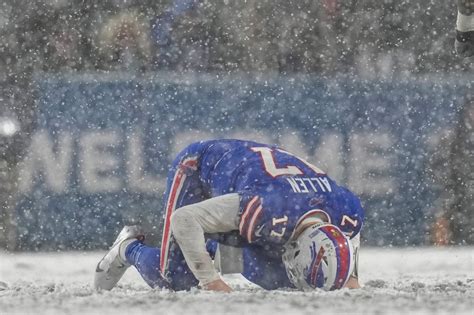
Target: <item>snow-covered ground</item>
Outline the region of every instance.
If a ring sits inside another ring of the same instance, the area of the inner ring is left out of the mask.
[[[362,314],[474,314],[474,248],[430,248],[390,249],[370,248],[362,250],[360,271],[363,288],[359,290],[343,290],[334,292],[317,291],[308,293],[293,291],[266,291],[249,284],[238,276],[226,276],[236,290],[230,294],[219,294],[196,290],[189,292],[175,292],[152,290],[147,287],[135,270],[130,269],[116,288],[110,292],[95,292],[92,287],[93,272],[96,263],[103,253],[79,252],[45,253],[10,253],[0,252],[0,314],[180,314],[316,314],[339,313]]]

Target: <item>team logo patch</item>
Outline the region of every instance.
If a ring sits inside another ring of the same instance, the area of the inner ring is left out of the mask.
[[[310,265],[307,271],[307,282],[314,288],[321,287],[324,285],[321,282],[323,278],[321,272],[319,272],[320,270],[320,266],[323,259],[325,253],[325,249],[322,247],[319,248],[319,251],[316,250],[316,246],[315,242],[312,242],[312,246],[310,247],[312,260]]]

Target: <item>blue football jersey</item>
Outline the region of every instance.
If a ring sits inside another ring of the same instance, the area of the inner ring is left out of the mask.
[[[240,234],[248,243],[263,245],[283,245],[289,240],[299,222],[309,216],[317,214],[326,217],[327,221],[337,226],[349,237],[355,236],[361,229],[364,219],[364,212],[359,200],[351,191],[339,185],[322,171],[306,161],[276,146],[271,146],[250,141],[234,140],[214,140],[201,143],[205,149],[201,153],[200,160],[200,168],[201,180],[206,183],[212,196],[216,196],[231,193],[240,193],[240,219],[239,230]]]

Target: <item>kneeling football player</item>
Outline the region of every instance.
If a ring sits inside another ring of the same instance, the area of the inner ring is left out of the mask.
[[[110,250],[98,264],[95,276],[95,288],[109,290],[113,288],[129,266],[133,265],[150,286],[175,290],[186,290],[198,286],[208,290],[228,292],[232,290],[222,279],[213,264],[218,244],[238,248],[236,260],[240,262],[240,273],[250,281],[266,289],[293,288],[308,290],[319,288],[330,290],[345,288],[358,288],[358,252],[360,240],[360,232],[364,219],[364,212],[359,200],[351,191],[337,184],[320,169],[304,160],[278,147],[243,140],[211,140],[191,144],[176,157],[169,172],[165,197],[165,215],[161,249],[142,244],[144,237],[138,226],[125,226]]]

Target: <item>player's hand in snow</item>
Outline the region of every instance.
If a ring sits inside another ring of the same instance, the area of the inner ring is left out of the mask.
[[[360,285],[357,278],[352,276],[351,276],[347,282],[345,286],[345,288],[354,289],[358,289],[362,287]]]
[[[202,287],[206,290],[221,292],[229,293],[233,291],[223,280],[219,279],[214,281],[213,281]]]

